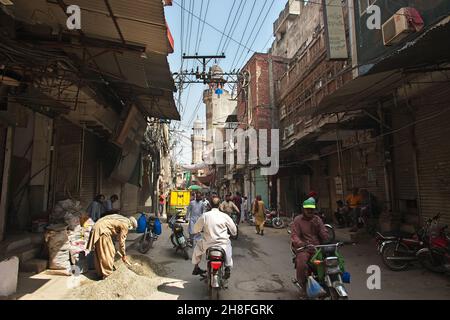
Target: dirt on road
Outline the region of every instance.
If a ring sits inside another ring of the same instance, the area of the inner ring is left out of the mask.
[[[94,281],[96,280],[86,280],[70,294],[70,299],[103,300],[143,300],[148,299],[157,289],[162,277],[166,276],[170,271],[168,268],[154,262],[148,257],[141,255],[133,255],[128,257],[132,266],[126,266],[120,259],[115,262],[116,269],[113,274],[104,280]]]

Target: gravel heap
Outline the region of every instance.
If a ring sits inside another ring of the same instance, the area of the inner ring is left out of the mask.
[[[157,287],[160,283],[160,277],[168,274],[168,271],[162,266],[155,263],[147,257],[135,255],[136,256],[129,256],[129,260],[132,266],[126,266],[120,259],[115,262],[116,270],[107,279],[98,281],[88,280],[81,284],[81,286],[73,290],[69,298],[74,299],[99,300],[147,300],[157,289]]]

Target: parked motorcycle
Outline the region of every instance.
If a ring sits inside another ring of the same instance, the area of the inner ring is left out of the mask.
[[[237,231],[235,236],[231,235],[230,234],[230,238],[234,240],[238,239],[239,229],[238,225],[239,221],[240,218],[238,213],[237,212],[233,212],[231,215],[231,217],[234,222],[236,226]]]
[[[316,251],[308,262],[309,274],[322,286],[326,293],[321,299],[342,300],[348,300],[348,294],[344,284],[344,279],[347,284],[350,280],[350,275],[346,272],[345,272],[343,259],[338,250],[344,243],[335,243],[337,244],[316,245],[318,246],[308,245],[296,249],[291,245],[291,250],[293,257],[294,268],[296,265],[296,256],[298,252],[310,249],[314,249]],[[293,283],[300,287],[300,286],[295,279]]]
[[[282,219],[280,217],[279,211],[277,210],[270,210],[272,211],[266,210],[265,217],[265,226],[274,227],[272,228],[280,229],[284,227],[284,223]]]
[[[423,267],[433,272],[440,273],[450,272],[450,235],[446,232],[448,225],[443,227],[436,227],[436,231],[434,230],[430,232],[426,247],[419,250],[417,253],[418,260],[419,260]]]
[[[147,221],[146,229],[145,230],[144,234],[139,241],[138,250],[140,253],[144,254],[148,252],[151,247],[152,249],[153,243],[153,242],[157,240],[158,239],[158,235],[154,233],[155,217],[151,216],[150,216]]]
[[[222,247],[214,246],[207,249],[206,255],[207,263],[207,275],[205,279],[208,287],[208,295],[211,300],[219,300],[220,295],[220,291],[226,287],[226,280],[222,277],[224,277],[225,265],[225,252]]]
[[[440,214],[439,214],[434,217],[427,220],[425,226],[421,228],[414,234],[402,233],[396,236],[385,236],[378,232],[376,234],[377,249],[382,258],[383,263],[391,270],[396,271],[401,271],[407,269],[411,262],[419,260],[418,252],[422,249],[426,247],[430,227],[439,220]]]
[[[181,250],[186,261],[189,259],[188,246],[188,242],[184,234],[184,229],[182,225],[183,222],[184,224],[184,220],[180,218],[178,214],[172,216],[168,223],[169,228],[172,230],[172,235],[171,233],[170,239],[173,245],[177,252]]]

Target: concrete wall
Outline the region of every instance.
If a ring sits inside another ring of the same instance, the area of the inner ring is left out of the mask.
[[[323,26],[322,6],[315,4],[301,4],[300,13],[293,21],[288,23],[286,31],[283,38],[279,39],[280,38],[275,39],[271,49],[271,55],[292,59],[300,48],[311,39],[315,29],[319,24]]]
[[[30,214],[32,219],[44,217],[47,210],[48,202],[49,183],[51,167],[50,168],[52,154],[51,150],[53,130],[53,120],[39,113],[35,113],[35,123],[34,134],[33,151],[31,167],[31,176],[35,176],[30,180]]]

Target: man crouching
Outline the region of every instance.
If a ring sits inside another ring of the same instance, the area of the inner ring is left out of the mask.
[[[204,270],[200,269],[199,265],[202,255],[206,253],[207,249],[214,246],[221,246],[225,251],[225,270],[224,279],[228,279],[231,273],[231,269],[233,265],[232,256],[232,249],[229,232],[234,236],[237,234],[237,229],[235,223],[228,214],[219,211],[220,198],[214,195],[211,200],[211,204],[212,210],[204,213],[195,224],[193,232],[198,233],[203,232],[203,237],[197,243],[193,251],[192,262],[195,266],[192,275],[201,275],[207,272]]]

